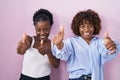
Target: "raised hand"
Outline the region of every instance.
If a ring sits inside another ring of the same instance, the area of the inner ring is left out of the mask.
[[[40,53],[41,54],[44,56],[46,54],[50,53],[51,51],[51,42],[49,41],[48,40],[45,44],[43,39],[42,41],[41,39],[40,44],[40,48],[39,46],[38,50]]]
[[[27,38],[27,34],[25,33],[23,33],[22,40],[21,39],[22,43],[25,43],[25,41]]]
[[[104,35],[104,40],[105,46],[109,51],[110,49],[110,53],[108,54],[112,54],[116,51],[116,47],[115,44],[111,39],[109,36],[108,32],[105,32]]]
[[[30,44],[30,41],[29,41],[26,33],[23,33],[22,39],[18,44],[17,48],[17,52],[21,54],[25,53],[25,51],[29,48]]]
[[[60,26],[60,28],[59,32],[55,35],[53,39],[53,43],[57,45],[58,44],[59,44],[63,41],[64,37],[64,27],[62,26]]]
[[[62,49],[64,45],[63,41],[64,37],[64,27],[62,26],[60,26],[60,29],[58,33],[54,36],[53,40],[52,40],[55,45],[56,45],[58,49]]]

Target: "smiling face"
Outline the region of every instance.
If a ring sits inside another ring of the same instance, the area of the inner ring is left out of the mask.
[[[79,31],[80,35],[85,41],[90,42],[91,38],[92,39],[94,31],[94,26],[93,25],[89,23],[90,22],[85,20],[82,22],[84,23],[79,26]]]
[[[35,26],[36,34],[39,40],[45,40],[43,41],[47,40],[50,33],[51,26],[49,21],[39,21],[37,22],[36,22]]]

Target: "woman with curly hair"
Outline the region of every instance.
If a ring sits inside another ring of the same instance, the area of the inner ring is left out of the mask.
[[[101,21],[98,14],[94,11],[90,9],[89,9],[85,11],[81,11],[77,13],[74,17],[72,21],[71,28],[73,32],[76,36],[69,38],[63,41],[64,35],[64,28],[62,27],[61,26],[60,30],[55,36],[53,40],[53,43],[56,44],[56,45],[53,50],[53,55],[57,57],[58,59],[65,60],[67,65],[67,69],[69,76],[69,80],[103,80],[103,67],[105,62],[110,60],[116,57],[117,54],[120,49],[120,44],[117,42],[112,40],[109,36],[107,32],[105,34],[103,39],[97,37],[96,35],[99,34],[99,33],[101,29]]]
[[[59,61],[60,63],[59,59],[56,59],[52,54],[51,50],[53,46],[53,43],[48,39],[50,32],[53,22],[53,18],[52,14],[47,10],[45,9],[41,9],[37,11],[36,11],[34,15],[33,16],[33,22],[35,27],[36,35],[34,36],[25,35],[27,34],[25,32],[23,35],[22,41],[21,39],[18,44],[17,51],[19,54],[24,55],[23,66],[21,75],[20,80],[50,80],[51,65],[56,68],[59,66]]]

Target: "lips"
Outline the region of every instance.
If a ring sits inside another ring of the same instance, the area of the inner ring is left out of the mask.
[[[41,39],[45,39],[47,37],[45,36],[40,36]]]
[[[91,34],[87,32],[86,32],[82,34],[85,36],[89,36]]]

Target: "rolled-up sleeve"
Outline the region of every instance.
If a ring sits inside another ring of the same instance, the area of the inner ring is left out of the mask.
[[[120,50],[120,44],[116,41],[114,41],[114,42],[116,46],[116,51],[114,53],[110,54],[109,55],[110,51],[108,50],[107,50],[104,44],[104,40],[100,41],[102,42],[99,52],[100,52],[102,56],[102,60],[103,64],[108,61],[114,59],[116,57]]]
[[[64,45],[62,49],[60,51],[55,44],[53,47],[52,52],[52,53],[55,57],[61,60],[65,60],[66,61],[69,57],[71,53],[70,51],[72,50],[69,48],[71,46],[70,43],[71,45],[70,40],[66,39],[68,40],[63,41]]]

